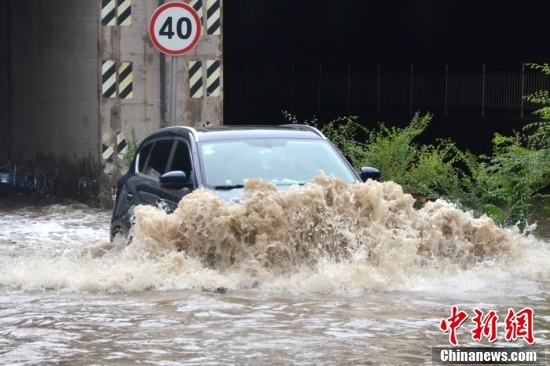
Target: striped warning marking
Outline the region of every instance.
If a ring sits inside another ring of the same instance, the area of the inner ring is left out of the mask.
[[[220,61],[216,60],[207,60],[207,97],[220,97]]]
[[[102,25],[111,26],[117,25],[116,24],[116,9],[115,0],[102,0],[102,12],[101,10]]]
[[[116,62],[112,60],[107,60],[102,62],[102,96],[108,98],[116,98]]]
[[[220,0],[207,0],[207,35],[221,35],[221,17]]]
[[[118,25],[123,26],[127,26],[131,25],[131,19],[132,21],[131,14],[131,0],[118,0],[117,15],[118,21]]]
[[[117,135],[117,148],[118,158],[121,159],[122,159],[125,154],[127,150],[127,145],[123,132],[118,132]]]
[[[202,7],[203,5],[202,0],[193,0],[188,4],[193,7],[193,8],[198,14],[200,19],[201,25],[201,36],[203,32],[202,28],[203,20],[203,12]]]
[[[113,162],[113,157],[114,151],[113,146],[109,146],[102,144],[102,157],[106,162],[111,163]]]
[[[203,96],[202,68],[202,61],[189,61],[189,76],[190,98],[202,98]]]
[[[116,148],[118,159],[122,159],[127,150],[127,144],[123,133],[121,131],[117,132],[117,137]],[[113,162],[114,154],[115,150],[113,145],[109,146],[102,144],[102,157],[106,162],[111,163]]]
[[[119,69],[119,97],[122,99],[133,99],[133,83],[132,62],[121,62]]]

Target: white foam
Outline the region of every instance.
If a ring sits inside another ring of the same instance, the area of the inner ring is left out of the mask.
[[[216,291],[221,288],[229,290],[248,289],[302,293],[349,293],[411,291],[444,294],[451,296],[468,293],[501,294],[520,296],[535,294],[550,276],[550,251],[548,243],[521,234],[515,228],[499,229],[489,217],[476,218],[443,201],[428,203],[422,210],[413,210],[413,197],[403,193],[400,186],[392,182],[360,184],[350,184],[321,174],[304,188],[294,187],[282,193],[269,183],[259,180],[248,181],[241,204],[229,204],[208,191],[198,190],[183,198],[175,212],[169,216],[153,206],[136,207],[136,224],[132,243],[124,248],[108,244],[109,213],[56,208],[39,216],[13,225],[0,236],[0,286],[11,291],[51,290],[69,292],[107,292],[187,289]]]

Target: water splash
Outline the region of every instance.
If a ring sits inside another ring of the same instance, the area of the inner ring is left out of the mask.
[[[95,241],[82,241],[79,246],[65,250],[63,255],[24,254],[2,255],[0,285],[24,290],[51,289],[66,291],[113,292],[158,289],[194,289],[215,291],[220,288],[231,290],[253,288],[274,291],[348,293],[371,291],[402,291],[471,292],[532,294],[550,277],[550,249],[547,243],[522,234],[515,228],[499,228],[488,216],[477,218],[442,200],[428,203],[420,210],[413,209],[414,199],[393,182],[352,184],[320,174],[307,186],[280,191],[267,181],[251,180],[247,184],[240,204],[230,204],[208,190],[197,190],[183,198],[175,212],[169,215],[156,207],[142,206],[136,208],[132,243],[127,246]]]
[[[295,186],[287,191],[279,191],[267,181],[254,180],[247,183],[241,204],[229,204],[208,190],[199,190],[183,198],[174,214],[168,215],[156,207],[144,206],[136,208],[136,240],[153,254],[176,250],[183,251],[190,257],[197,258],[209,267],[222,270],[240,266],[245,262],[255,261],[259,267],[276,268],[286,271],[302,265],[313,267],[322,259],[335,262],[363,260],[375,267],[382,267],[388,262],[409,266],[425,265],[429,262],[451,264],[466,268],[484,261],[502,260],[517,256],[526,240],[517,230],[498,228],[490,217],[475,218],[444,201],[429,202],[420,210],[413,210],[413,196],[403,193],[401,186],[392,182],[359,184],[352,184],[320,174],[305,188]]]

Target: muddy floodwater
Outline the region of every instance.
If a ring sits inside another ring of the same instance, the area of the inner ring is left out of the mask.
[[[456,332],[460,347],[527,347],[524,337],[505,341],[507,311],[532,308],[534,347],[550,351],[550,244],[512,228],[499,228],[487,217],[475,218],[443,200],[427,204],[422,210],[414,210],[412,197],[404,194],[398,185],[390,183],[349,184],[319,175],[310,185],[281,192],[265,181],[250,181],[239,204],[229,204],[209,192],[197,190],[183,199],[175,213],[168,215],[156,207],[136,207],[133,239],[128,246],[122,241],[109,242],[110,211],[94,209],[78,203],[61,204],[18,198],[0,200],[0,365],[181,365],[381,365],[430,364],[432,347],[450,347],[449,333],[440,330],[440,320],[450,318],[453,304],[469,315]],[[480,342],[472,339],[474,308],[498,314],[497,340],[490,344],[485,335]]]

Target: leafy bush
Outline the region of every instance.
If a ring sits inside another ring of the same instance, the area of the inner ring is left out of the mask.
[[[380,122],[377,129],[370,130],[359,124],[356,117],[342,117],[321,126],[315,118],[305,123],[319,128],[348,158],[357,170],[364,166],[372,166],[381,170],[383,180],[393,181],[401,185],[404,191],[411,194],[417,199],[416,206],[421,206],[427,201],[442,198],[455,203],[479,215],[485,213],[492,217],[498,224],[509,225],[517,224],[523,230],[530,218],[532,201],[543,197],[542,190],[550,184],[550,125],[546,123],[534,124],[526,127],[536,129],[534,133],[507,137],[496,134],[493,143],[493,156],[489,158],[462,151],[449,139],[438,140],[436,145],[419,145],[413,140],[423,132],[431,121],[432,115],[428,113],[424,115],[416,113],[409,125],[403,128],[387,127]],[[297,118],[283,110],[283,114],[291,123],[298,123]],[[367,137],[362,141],[357,138],[359,132]],[[550,110],[539,114],[547,113],[550,120]]]
[[[97,197],[99,201],[99,204],[101,207],[110,209],[113,207],[114,203],[110,192],[106,190],[102,190],[98,195]]]
[[[126,168],[130,167],[130,165],[135,155],[136,154],[140,144],[140,142],[137,138],[135,131],[135,130],[132,126],[131,131],[131,137],[128,143],[127,149],[125,154],[123,158],[123,164]]]
[[[428,200],[433,200],[444,197],[448,200],[463,204],[467,203],[469,207],[481,209],[481,205],[475,188],[476,184],[472,178],[472,171],[483,170],[484,165],[473,154],[461,152],[450,140],[439,140],[437,146],[429,145],[417,145],[413,140],[424,131],[432,119],[432,115],[428,113],[424,115],[416,113],[408,126],[403,128],[387,127],[380,122],[377,129],[369,130],[358,123],[357,117],[343,117],[330,122],[323,126],[318,126],[316,119],[306,122],[320,128],[324,135],[333,142],[352,163],[355,168],[359,170],[363,166],[373,166],[381,171],[383,180],[393,181],[401,185],[405,192],[411,193],[416,199],[419,207]],[[290,122],[297,123],[296,117],[283,110],[284,115]],[[366,137],[364,142],[357,140],[357,133],[363,133]]]
[[[541,201],[550,196],[543,193],[545,188],[550,186],[550,106],[549,91],[543,90],[526,96],[525,99],[530,102],[543,105],[533,113],[544,120],[524,126],[523,133],[517,133],[513,136],[509,137],[496,134],[493,140],[493,157],[488,168],[487,186],[484,195],[486,209],[494,218],[499,218],[503,224],[518,224],[523,228],[530,218],[532,204],[536,201]],[[546,64],[541,65],[531,64],[532,69],[537,69],[546,74],[550,75],[550,66]]]

